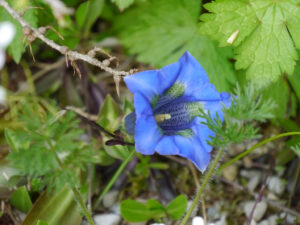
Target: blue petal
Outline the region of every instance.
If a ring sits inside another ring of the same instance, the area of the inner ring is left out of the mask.
[[[198,117],[193,120],[193,124],[191,128],[195,135],[188,138],[182,136],[176,135],[175,138],[175,142],[177,146],[180,150],[178,155],[185,157],[192,161],[199,170],[203,172],[207,167],[209,163],[210,159],[210,152],[212,151],[213,147],[206,142],[210,140],[210,136],[214,137],[215,133],[210,130],[207,126],[201,123],[205,119]]]
[[[222,103],[224,104],[226,108],[229,108],[231,105],[231,95],[229,93],[223,92],[220,94]]]
[[[156,147],[156,152],[157,152],[162,155],[175,155],[179,154],[179,149],[175,143],[175,136],[164,136],[159,142]]]
[[[215,133],[208,128],[207,125],[201,123],[205,120],[202,118],[198,117],[194,119],[193,124],[191,128],[195,134],[195,138],[197,138],[199,142],[207,152],[211,152],[213,147],[207,143],[208,140],[209,142],[211,138],[209,137],[215,137]]]
[[[129,114],[125,117],[125,124],[126,132],[131,135],[134,135],[135,129],[136,120],[136,116],[135,111]]]
[[[130,76],[125,76],[124,80],[127,86],[132,93],[136,93],[137,92],[141,93],[146,97],[149,102],[151,102],[155,96],[160,95],[172,85],[177,77],[178,73],[179,73],[181,64],[177,63],[173,63],[159,70],[144,71]]]
[[[138,118],[137,119],[135,129],[135,137],[134,135],[135,143],[135,147],[137,151],[143,154],[150,155],[150,154],[154,154],[155,150],[155,148],[157,144],[163,136],[159,129],[153,116],[142,116]]]
[[[216,118],[217,114],[221,121],[223,122],[223,112],[222,110],[224,105],[226,108],[230,107],[231,103],[231,95],[225,92],[224,92],[220,94],[220,99],[218,100],[209,101],[205,101],[203,102],[205,111],[209,111],[211,116],[213,119]]]
[[[143,115],[153,115],[153,112],[151,106],[149,102],[143,95],[139,93],[135,93],[134,96],[134,106],[137,118]]]
[[[180,150],[179,154],[178,155],[185,157],[192,161],[199,170],[203,172],[207,167],[209,163],[210,159],[210,152],[205,149],[204,148],[202,144],[197,138],[197,137],[186,138],[178,135],[177,137],[176,135],[176,144]]]
[[[220,100],[220,94],[213,85],[209,83],[208,76],[203,68],[198,62],[189,52],[185,52],[183,56],[178,60],[181,65],[181,69],[176,81],[174,81],[185,85],[185,92],[183,97],[189,98],[189,101],[203,101]]]

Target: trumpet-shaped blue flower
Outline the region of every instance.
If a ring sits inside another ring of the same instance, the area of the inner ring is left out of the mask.
[[[186,52],[177,62],[169,65],[159,70],[144,71],[124,78],[126,84],[129,89],[134,95],[134,102],[135,112],[128,115],[125,119],[126,128],[128,133],[134,135],[136,150],[143,154],[150,155],[156,152],[163,155],[178,155],[187,158],[193,162],[200,171],[204,171],[209,164],[212,147],[207,142],[214,134],[204,123],[205,119],[200,116],[200,111],[209,112],[213,118],[217,115],[223,120],[222,103],[228,108],[230,105],[230,96],[227,92],[219,93],[214,86],[210,83],[205,71],[202,67],[190,53]]]

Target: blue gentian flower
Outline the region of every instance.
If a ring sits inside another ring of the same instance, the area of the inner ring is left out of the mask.
[[[201,111],[206,113],[209,111],[214,119],[218,113],[219,118],[223,121],[222,102],[226,107],[230,107],[230,96],[227,92],[219,93],[214,86],[210,83],[205,71],[193,56],[189,52],[185,52],[178,62],[169,65],[159,70],[143,71],[124,78],[126,84],[129,89],[134,95],[134,103],[135,111],[125,118],[125,125],[128,133],[134,135],[135,145],[137,152],[148,155],[154,154],[156,152],[163,155],[178,155],[187,158],[192,161],[199,170],[203,172],[209,164],[212,147],[206,142],[216,135],[204,123],[205,119],[199,115]]]

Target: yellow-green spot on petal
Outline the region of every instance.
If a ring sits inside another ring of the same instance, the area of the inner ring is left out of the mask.
[[[157,95],[152,99],[151,103],[151,107],[154,108],[156,105],[160,97],[161,96]]]
[[[181,130],[175,133],[177,135],[184,136],[182,137],[188,138],[194,136],[194,134],[193,130],[189,129],[183,129],[185,130]]]
[[[172,97],[177,98],[183,95],[185,90],[185,85],[181,83],[177,82],[178,83],[174,83],[165,93],[165,95],[168,95]]]
[[[189,115],[191,119],[195,118],[196,117],[200,117],[204,108],[204,105],[202,103],[198,102],[191,102],[193,103],[189,103],[188,106]]]

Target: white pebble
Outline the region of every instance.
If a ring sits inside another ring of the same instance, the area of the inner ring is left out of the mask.
[[[268,189],[275,194],[280,195],[284,192],[285,188],[285,184],[281,178],[277,176],[273,176],[268,179]]]
[[[121,221],[121,216],[116,214],[109,213],[107,214],[103,214],[95,215],[93,218],[95,222],[96,225],[118,225]]]
[[[267,203],[263,201],[262,201],[258,203],[257,204],[254,211],[253,215],[253,219],[256,221],[258,221],[263,218],[264,215],[267,209]],[[246,202],[244,206],[244,213],[246,214],[247,218],[250,216],[252,210],[255,203],[254,201],[248,201],[250,202]]]
[[[0,24],[0,49],[2,49],[6,48],[13,39],[16,31],[14,25],[10,22],[3,22],[1,23]]]
[[[119,192],[116,190],[111,190],[113,191],[109,191],[103,198],[103,199],[102,203],[105,208],[109,208],[113,206],[118,196]]]
[[[5,105],[6,101],[6,89],[0,85],[0,105]]]

